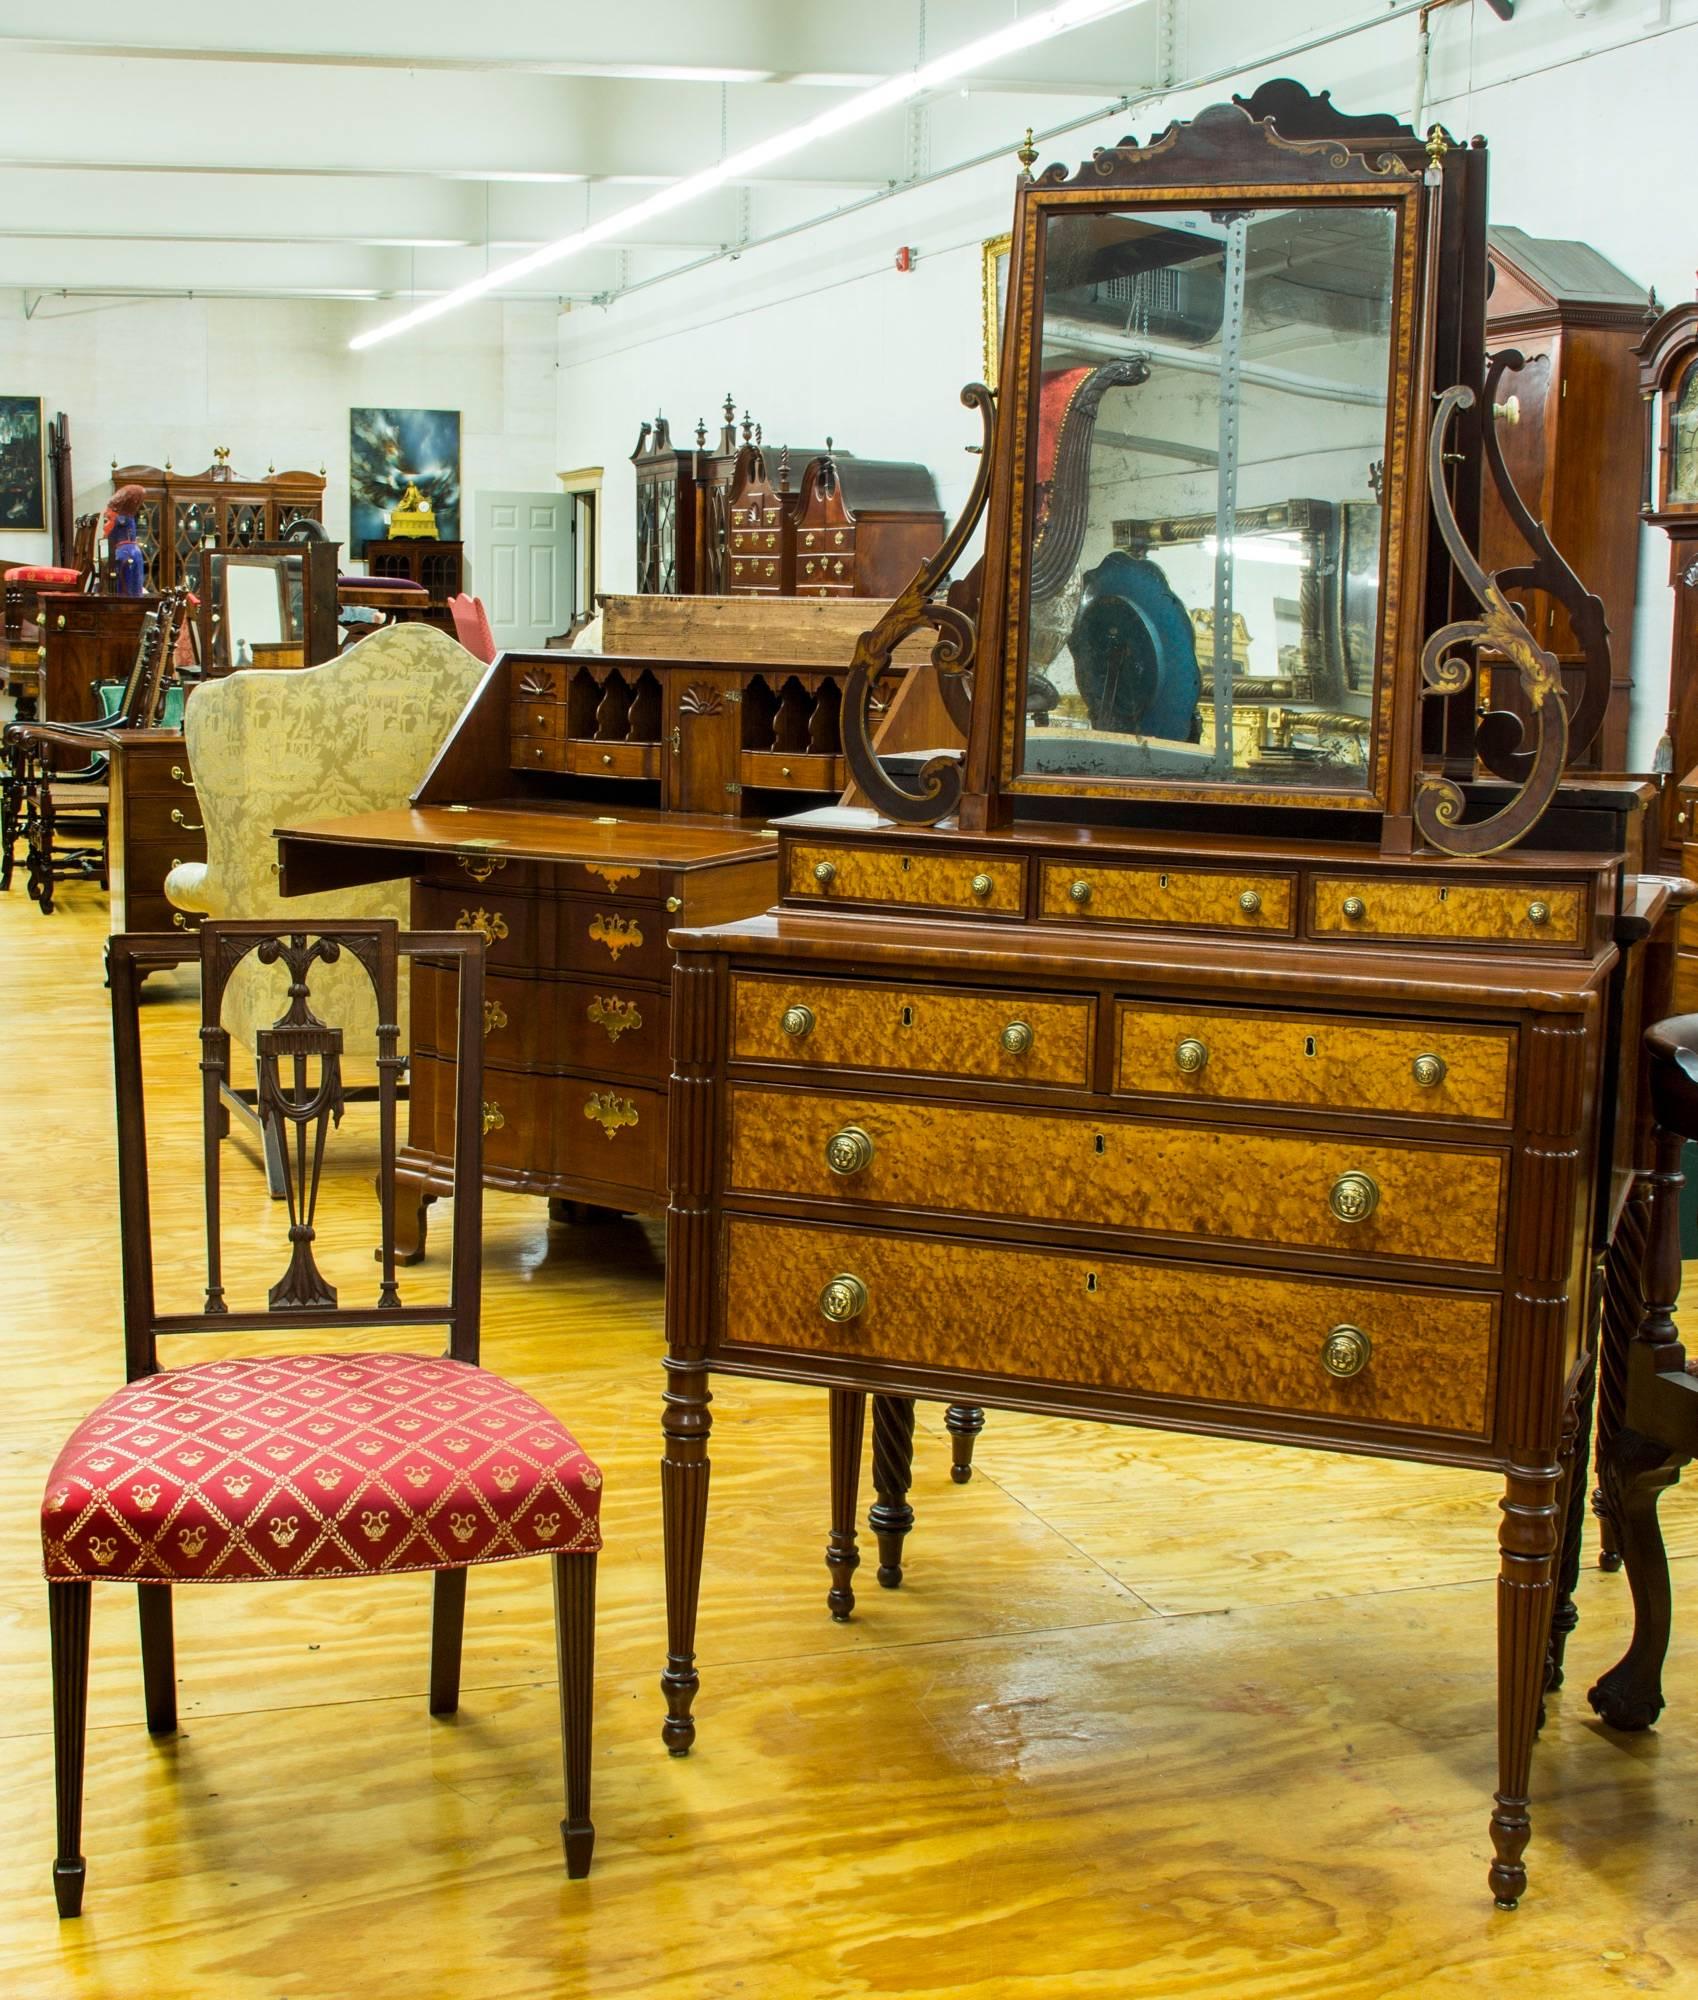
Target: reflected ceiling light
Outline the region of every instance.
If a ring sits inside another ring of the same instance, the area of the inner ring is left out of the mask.
[[[824,140],[1036,45],[1142,4],[1142,0],[1062,0],[930,62],[892,77],[845,100],[817,116],[725,157],[717,164],[670,183],[643,199],[353,337],[349,347],[362,350],[444,315],[605,240],[628,239],[631,231],[727,184],[744,181]]]

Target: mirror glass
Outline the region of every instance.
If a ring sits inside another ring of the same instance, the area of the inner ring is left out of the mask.
[[[1022,771],[1089,781],[1151,779],[1341,790],[1369,788],[1382,584],[1381,510],[1392,352],[1396,222],[1390,207],[1316,203],[1234,209],[1053,212],[1045,218],[1037,318],[1036,436],[1028,441],[1035,488],[1025,609],[1027,664]]]
[[[279,561],[271,558],[226,558],[221,565],[221,634],[224,657],[231,667],[253,666],[255,645],[282,643],[286,639],[284,599]]]

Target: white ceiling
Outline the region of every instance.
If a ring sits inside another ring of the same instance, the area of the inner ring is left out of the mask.
[[[65,291],[405,297],[446,290],[521,249],[561,235],[749,142],[812,116],[845,93],[1008,24],[1021,0],[604,0],[414,0],[381,9],[328,0],[222,10],[175,0],[7,0],[0,12],[0,285],[32,293]],[[1161,80],[1176,52],[1180,0],[1151,0],[1011,60],[1008,68],[861,127],[746,188],[731,189],[527,282],[528,296],[591,298],[1016,142],[1025,125],[1060,125]]]

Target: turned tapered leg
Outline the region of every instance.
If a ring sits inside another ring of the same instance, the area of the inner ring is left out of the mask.
[[[668,1630],[668,1657],[661,1683],[668,1710],[662,1738],[672,1755],[686,1755],[696,1736],[691,1707],[700,1682],[695,1666],[695,1635],[704,1544],[710,1465],[707,1448],[712,1424],[707,1372],[704,1367],[667,1357],[663,1416],[662,1509]]]
[[[1653,1724],[1662,1710],[1661,1670],[1669,1642],[1672,1612],[1669,1571],[1657,1510],[1662,1491],[1677,1482],[1684,1459],[1664,1444],[1625,1428],[1614,1434],[1602,1472],[1608,1503],[1619,1532],[1635,1616],[1634,1632],[1626,1655],[1589,1690],[1590,1705],[1611,1728],[1639,1731]]]
[[[594,1841],[590,1810],[596,1555],[557,1554],[552,1558],[566,1814],[561,1826],[567,1872],[570,1879],[582,1879],[589,1873]]]
[[[49,1599],[55,1755],[57,1850],[52,1874],[59,1917],[68,1918],[80,1915],[86,1872],[80,1847],[86,1726],[87,1678],[92,1585],[81,1581],[48,1584]]]
[[[1587,1509],[1587,1489],[1595,1380],[1594,1370],[1589,1366],[1581,1376],[1565,1418],[1559,1462],[1562,1470],[1560,1494],[1562,1529],[1550,1639],[1547,1654],[1545,1685],[1547,1693],[1563,1686],[1566,1643],[1579,1622],[1575,1596],[1580,1571],[1584,1525]]]
[[[174,1661],[173,1607],[171,1586],[161,1584],[138,1585],[138,1601],[147,1728],[152,1735],[170,1734],[177,1726]]]
[[[954,1483],[965,1484],[971,1480],[975,1442],[985,1424],[985,1413],[981,1407],[961,1404],[952,1404],[946,1407],[945,1424],[951,1439],[952,1457],[951,1476]]]
[[[912,1471],[915,1410],[913,1398],[878,1395],[873,1396],[873,1481],[876,1497],[868,1513],[868,1529],[876,1535],[879,1554],[878,1582],[885,1588],[896,1589],[902,1582],[904,1541],[914,1524],[914,1512],[907,1500]]]
[[[1500,1526],[1500,1575],[1498,1585],[1498,1721],[1499,1779],[1490,1826],[1495,1858],[1489,1870],[1489,1883],[1499,1907],[1514,1908],[1527,1883],[1522,1858],[1530,1836],[1529,1785],[1554,1599],[1559,1517],[1560,1468],[1553,1465],[1513,1465],[1508,1472]]]
[[[866,1406],[865,1392],[833,1389],[829,1392],[830,1412],[830,1449],[831,1527],[825,1558],[832,1580],[827,1602],[833,1618],[840,1622],[848,1621],[856,1601],[851,1579],[859,1563],[856,1520]]]
[[[455,1714],[458,1706],[467,1573],[465,1567],[437,1570],[433,1577],[429,1709],[435,1715]]]

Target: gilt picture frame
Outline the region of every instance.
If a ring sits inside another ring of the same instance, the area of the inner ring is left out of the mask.
[[[1005,318],[1012,235],[1006,233],[984,241],[981,247],[982,379],[994,391],[997,387],[1003,326]]]

